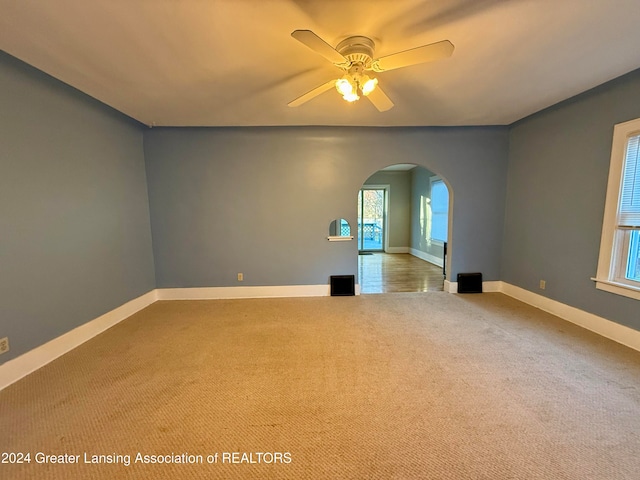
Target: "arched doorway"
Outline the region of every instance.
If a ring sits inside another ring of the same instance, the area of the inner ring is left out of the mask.
[[[380,293],[442,291],[445,279],[447,247],[449,234],[449,188],[443,179],[426,168],[413,164],[397,164],[385,168],[371,175],[363,184],[358,194],[358,221],[356,237],[358,241],[358,275],[361,293]]]

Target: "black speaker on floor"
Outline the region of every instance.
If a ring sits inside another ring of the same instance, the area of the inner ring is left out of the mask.
[[[330,277],[330,288],[331,296],[355,296],[355,275],[334,275]]]
[[[458,289],[458,293],[482,293],[482,273],[459,273],[457,276]]]

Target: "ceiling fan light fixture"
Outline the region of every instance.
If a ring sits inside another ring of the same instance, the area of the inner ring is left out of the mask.
[[[345,96],[353,93],[354,89],[353,84],[350,80],[346,74],[344,77],[336,81],[336,88],[341,95]]]
[[[351,103],[352,102],[359,100],[360,97],[354,91],[343,96],[344,100]]]
[[[365,75],[362,79],[362,83],[361,88],[362,94],[366,96],[370,94],[376,87],[378,83],[378,82],[377,78],[369,78],[369,77]]]
[[[334,48],[320,37],[310,30],[294,30],[291,36],[332,63],[347,74],[337,80],[331,80],[300,96],[287,105],[296,107],[303,104],[334,87],[346,101],[353,102],[359,99],[359,93],[367,97],[378,111],[383,112],[393,108],[394,104],[381,88],[377,86],[378,82],[376,78],[371,79],[364,73],[369,71],[382,72],[447,58],[451,56],[455,47],[450,41],[444,40],[398,52],[378,58],[374,58],[375,48],[375,42],[366,36],[352,36],[343,40]]]
[[[344,100],[348,102],[353,102],[359,99],[358,93],[358,82],[351,74],[345,74],[344,77],[336,81],[336,88],[338,92],[342,95]]]

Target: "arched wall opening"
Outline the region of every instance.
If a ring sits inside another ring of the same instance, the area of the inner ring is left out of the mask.
[[[447,179],[427,167],[417,163],[394,163],[371,173],[363,182],[357,194],[357,223],[354,227],[354,236],[357,242],[358,260],[358,280],[362,293],[379,293],[401,291],[430,291],[443,290],[445,277],[451,263],[450,238],[453,232],[452,212],[453,192]]]

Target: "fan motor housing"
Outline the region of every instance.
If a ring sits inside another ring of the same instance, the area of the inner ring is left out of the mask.
[[[339,43],[336,48],[337,51],[350,61],[352,65],[354,64],[361,63],[365,69],[369,68],[371,64],[375,47],[375,43],[370,38],[362,36],[353,36],[347,38]]]

